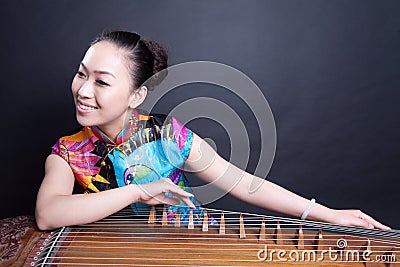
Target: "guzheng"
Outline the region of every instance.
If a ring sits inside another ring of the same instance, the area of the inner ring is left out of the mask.
[[[325,223],[209,209],[205,210],[199,224],[195,225],[192,212],[186,222],[180,221],[181,215],[176,213],[174,220],[167,219],[165,208],[153,208],[135,214],[128,208],[97,222],[78,226],[66,227],[50,232],[35,231],[33,218],[21,217],[1,220],[1,241],[0,266],[175,266],[308,266],[400,266],[400,233],[396,230],[387,231],[335,225]]]

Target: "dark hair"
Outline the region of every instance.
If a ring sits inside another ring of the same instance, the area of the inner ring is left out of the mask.
[[[136,33],[124,31],[111,31],[107,32],[103,32],[92,41],[91,46],[101,41],[107,41],[124,50],[132,80],[134,89],[138,88],[144,84],[150,91],[163,80],[167,74],[167,67],[168,55],[165,49],[160,44],[153,40],[141,39],[140,35]]]

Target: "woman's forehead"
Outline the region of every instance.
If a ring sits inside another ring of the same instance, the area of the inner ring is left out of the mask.
[[[82,58],[82,63],[90,70],[100,70],[104,71],[115,72],[126,71],[126,67],[124,63],[124,58],[121,50],[111,43],[105,41],[101,41],[91,46],[87,51],[83,59]]]

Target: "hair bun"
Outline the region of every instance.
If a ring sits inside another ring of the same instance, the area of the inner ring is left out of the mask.
[[[153,40],[145,39],[143,41],[146,45],[152,54],[154,59],[153,74],[155,74],[168,67],[168,56],[167,52],[164,47],[163,47],[157,42]]]
[[[153,66],[153,75],[146,83],[147,86],[149,90],[152,90],[164,80],[168,73],[167,66],[168,68],[168,55],[166,49],[157,42],[153,40],[146,39],[142,39],[148,49],[151,53],[153,57],[154,61]]]

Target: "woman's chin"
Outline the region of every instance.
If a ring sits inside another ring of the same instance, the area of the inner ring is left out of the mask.
[[[78,114],[76,116],[77,121],[80,125],[84,127],[88,126],[92,126],[97,125],[95,121],[92,119],[85,117],[83,117]]]

